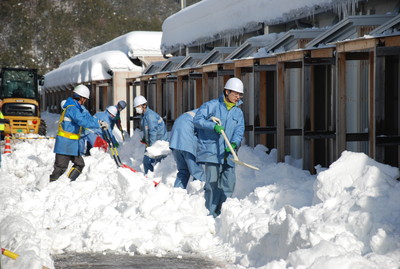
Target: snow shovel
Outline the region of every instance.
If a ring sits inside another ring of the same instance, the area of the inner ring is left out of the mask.
[[[108,144],[105,140],[100,137],[100,135],[97,135],[96,139],[93,145],[93,147],[95,147],[100,148],[104,150],[104,152],[107,152],[108,150]]]
[[[88,128],[86,128],[84,129],[96,135],[96,138],[93,144],[93,147],[101,148],[102,149],[106,152],[108,151],[108,144],[102,137],[92,130]]]
[[[111,154],[113,157],[118,167],[127,168],[134,172],[138,172],[138,171],[121,162],[117,149],[114,144],[111,138],[111,136],[109,130],[105,128],[102,128],[102,129],[104,136],[106,142],[108,143]]]
[[[231,160],[237,164],[250,168],[255,170],[259,170],[259,168],[243,162],[239,160],[237,155],[232,146],[224,131],[225,130],[221,130],[221,133],[232,154],[234,158]],[[215,117],[211,117],[212,120],[217,124],[221,126],[221,120]]]
[[[122,163],[119,156],[118,151],[114,144],[113,143],[109,130],[106,128],[102,128],[103,133],[106,141],[109,145],[110,151],[118,167],[127,168],[136,173],[138,171],[132,168],[127,165]],[[155,187],[157,187],[157,186],[159,183],[155,181],[153,181]]]

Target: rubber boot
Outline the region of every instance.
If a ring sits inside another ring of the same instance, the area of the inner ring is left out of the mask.
[[[71,181],[75,181],[81,173],[79,170],[73,167],[72,167],[68,174],[68,179],[69,177]]]

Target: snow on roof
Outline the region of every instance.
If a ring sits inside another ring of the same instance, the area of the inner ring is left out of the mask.
[[[160,46],[162,34],[161,32],[134,31],[116,38],[100,46],[95,47],[89,50],[71,58],[60,64],[64,65],[87,58],[105,51],[109,51],[118,50],[124,53],[131,58],[142,56],[162,56],[160,49]]]
[[[124,71],[134,71],[141,72],[144,68],[134,65],[130,59],[149,56],[162,56],[160,49],[162,32],[156,32],[134,31],[114,39],[100,46],[95,47],[71,58],[62,63],[59,68],[45,74],[45,80],[44,89],[58,87],[73,86],[79,83],[111,79],[111,75],[107,72],[110,70],[115,71],[119,70]]]
[[[162,28],[163,33],[161,44],[161,49],[164,54],[172,51],[182,46],[201,44],[207,41],[226,36],[239,35],[257,29],[261,28],[263,23],[270,24],[284,22],[300,16],[312,16],[316,10],[321,10],[330,8],[334,8],[339,11],[353,8],[359,0],[251,0],[204,0],[182,10],[167,18],[164,22]]]
[[[108,72],[109,70],[116,71],[120,70],[127,71],[136,71],[141,72],[142,68],[133,64],[127,56],[122,51],[106,51],[79,61],[72,62],[69,64],[63,65],[56,69],[46,74],[45,75],[45,83],[43,87],[44,89],[58,87],[72,87],[77,84],[86,82],[106,80],[112,77]]]

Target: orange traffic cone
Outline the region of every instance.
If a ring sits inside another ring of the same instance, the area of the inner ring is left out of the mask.
[[[11,148],[10,137],[8,134],[5,139],[5,143],[4,152],[3,152],[4,154],[11,153],[12,153]]]

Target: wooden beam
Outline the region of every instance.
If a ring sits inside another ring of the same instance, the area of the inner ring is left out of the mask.
[[[260,93],[259,100],[258,99],[260,111],[259,112],[260,122],[260,126],[267,126],[267,79],[266,75],[267,73],[266,71],[262,71],[261,73],[260,71],[260,90],[259,88]],[[267,143],[267,135],[260,135],[260,143],[264,145],[268,144]]]
[[[376,47],[379,42],[379,40],[374,38],[369,38],[371,39],[360,39],[348,41],[345,41],[336,43],[336,51],[339,53],[344,52],[357,51],[361,50],[372,49]]]
[[[175,119],[178,117],[178,104],[181,104],[179,103],[178,102],[178,79],[173,81],[174,89],[173,87],[174,91],[174,109],[172,118]]]
[[[234,62],[234,66],[237,67],[253,67],[254,63],[255,63],[255,59],[240,59],[242,60],[237,60]]]
[[[284,80],[285,74],[284,63],[280,61],[277,65],[277,122],[277,162],[284,162],[285,152],[285,121],[284,123],[285,115],[285,84]]]
[[[182,76],[189,75],[189,74],[191,70],[192,69],[180,69],[182,70],[178,70],[176,73],[177,76]]]
[[[233,70],[235,68],[235,64],[233,63],[225,63],[222,65],[222,69],[225,70]]]
[[[387,37],[382,38],[386,47],[391,47],[400,46],[400,37],[398,34],[397,36],[393,36]]]
[[[374,51],[373,51],[369,53],[369,106],[369,156],[374,159],[375,159],[376,155],[375,146],[376,148],[376,137],[375,104],[375,55]]]
[[[305,51],[290,51],[277,55],[277,58],[278,62],[284,62],[296,60],[302,60],[307,52]]]
[[[203,102],[203,94],[202,79],[195,79],[196,91],[196,105],[195,103],[196,108],[201,106]]]
[[[131,134],[131,96],[131,85],[133,85],[133,81],[129,79],[127,79],[126,82],[126,101],[127,105],[126,110],[126,124],[127,128],[126,128],[129,135]],[[133,90],[135,86],[132,86],[132,88]]]
[[[140,80],[140,92],[139,94],[143,96],[146,96],[145,87],[146,87],[146,83],[145,82],[147,81]],[[136,98],[136,93],[135,96]]]
[[[260,65],[275,65],[277,63],[277,59],[275,55],[274,57],[270,57],[262,58],[259,59]]]
[[[147,81],[152,78],[152,75],[148,75],[146,76],[141,76],[140,79],[142,81]]]
[[[209,84],[208,73],[204,73],[202,80],[203,80],[203,102],[205,102],[209,100]]]
[[[313,58],[332,58],[335,49],[333,48],[322,48],[324,49],[320,49],[310,50],[310,57]]]
[[[241,68],[235,68],[234,71],[234,76],[238,78],[242,77],[241,76]]]
[[[203,67],[202,68],[202,72],[206,73],[207,72],[214,72],[218,71],[218,64],[210,64],[212,65],[207,65]]]
[[[336,121],[337,131],[336,136],[337,154],[336,159],[338,159],[343,151],[346,149],[346,64],[345,53],[337,53],[337,66],[338,70],[337,75],[337,116]]]
[[[165,78],[171,74],[172,73],[158,73],[157,75],[156,73],[156,78],[159,79]]]
[[[156,106],[155,111],[160,115],[162,115],[162,106],[163,102],[162,97],[162,80],[160,77],[156,82]]]
[[[183,101],[182,82],[182,78],[180,75],[177,79],[177,103],[175,103],[177,107],[177,113],[176,118],[180,115],[182,114],[183,106],[182,107]]]

